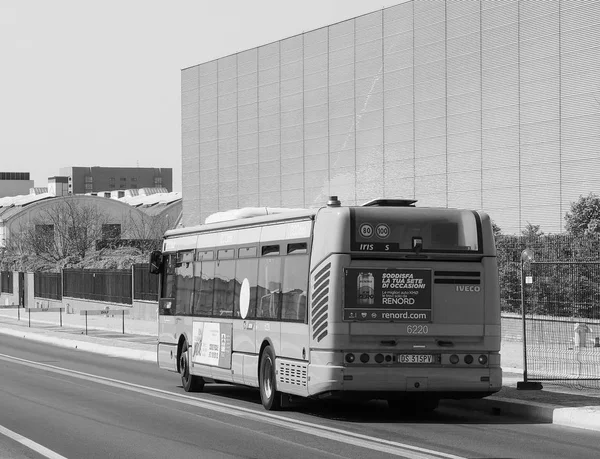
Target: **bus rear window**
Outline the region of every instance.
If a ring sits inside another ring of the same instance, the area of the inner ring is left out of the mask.
[[[352,251],[373,251],[396,252],[410,251],[435,252],[478,252],[480,248],[480,223],[474,212],[466,210],[462,210],[438,208],[399,208],[395,207],[379,208],[367,208],[354,209],[352,233]]]

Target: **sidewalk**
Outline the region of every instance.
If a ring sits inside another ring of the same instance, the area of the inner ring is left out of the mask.
[[[544,390],[517,390],[517,382],[523,381],[523,359],[521,342],[503,342],[501,351],[504,372],[503,379],[504,387],[500,392],[481,400],[444,401],[443,403],[498,414],[509,414],[518,416],[533,422],[550,423],[573,427],[600,431],[600,391],[591,389],[577,390],[544,383]],[[32,328],[28,327],[28,320],[21,318],[21,320],[4,315],[0,312],[0,334],[8,335],[58,346],[112,356],[156,363],[156,323],[140,321],[135,328],[135,333],[123,333],[114,330],[88,329],[88,335],[82,327],[60,326],[32,320]]]

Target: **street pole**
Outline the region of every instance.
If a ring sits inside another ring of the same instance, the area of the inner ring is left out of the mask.
[[[542,384],[538,382],[534,382],[528,381],[527,366],[527,348],[526,317],[525,294],[526,281],[525,274],[525,262],[530,263],[533,259],[533,252],[529,249],[525,249],[521,254],[520,266],[521,290],[521,301],[522,323],[523,356],[523,381],[517,383],[517,390],[538,390],[542,389]]]

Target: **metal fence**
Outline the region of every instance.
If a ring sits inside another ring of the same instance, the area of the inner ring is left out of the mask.
[[[159,276],[149,273],[149,264],[138,264],[133,267],[134,300],[153,301],[158,301],[158,285]]]
[[[532,381],[551,381],[590,387],[600,387],[600,262],[532,262],[529,267],[525,267],[526,280],[524,288],[527,378]]]
[[[80,269],[63,269],[63,297],[68,297],[123,304],[133,304],[132,291],[132,272],[130,269],[116,270],[88,269],[84,270]]]
[[[40,298],[58,300],[62,300],[62,278],[61,273],[39,272],[34,272],[34,296]]]
[[[3,271],[1,272],[0,273],[0,292],[4,293],[13,294],[13,275],[12,271]]]
[[[600,236],[575,237],[562,235],[537,237],[504,236],[497,238],[498,258],[503,312],[517,312],[523,315],[525,356],[524,367],[526,380],[551,382],[576,387],[600,387]],[[526,248],[533,261],[522,257]]]

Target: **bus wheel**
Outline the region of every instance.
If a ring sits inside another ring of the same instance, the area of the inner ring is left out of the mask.
[[[275,355],[271,346],[267,346],[264,350],[261,356],[259,370],[259,383],[261,400],[265,409],[270,410],[279,410],[281,407],[281,394],[275,390],[276,385],[275,366]]]
[[[204,387],[205,382],[203,378],[198,376],[192,375],[190,371],[189,354],[187,342],[184,342],[181,353],[179,361],[180,367],[181,379],[183,387],[186,392],[191,392],[202,391]]]

